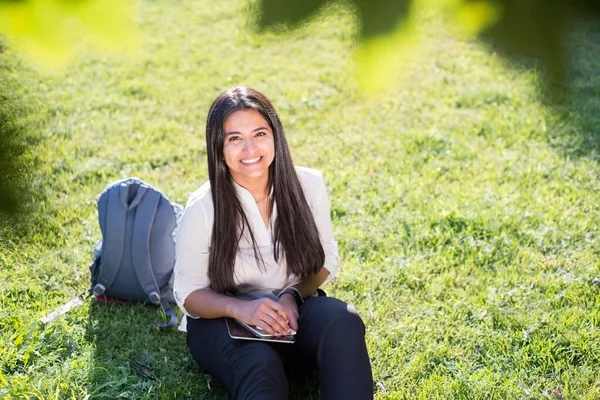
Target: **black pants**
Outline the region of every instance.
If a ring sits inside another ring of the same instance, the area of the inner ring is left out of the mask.
[[[216,378],[223,384],[231,399],[262,399],[284,400],[289,398],[289,388],[286,376],[286,370],[317,368],[323,400],[373,399],[373,383],[371,367],[364,339],[365,329],[363,322],[354,309],[338,299],[327,297],[314,297],[309,299],[299,308],[299,327],[295,344],[282,344],[267,342],[240,340],[230,338],[223,318],[213,319],[187,319],[187,343],[194,358],[203,370]]]

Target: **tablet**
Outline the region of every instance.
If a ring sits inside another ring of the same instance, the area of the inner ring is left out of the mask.
[[[244,326],[238,321],[234,319],[230,318],[225,318],[225,320],[230,337],[234,339],[264,341],[280,343],[295,343],[295,338],[293,335],[279,336],[259,336],[259,334],[256,334]]]
[[[236,320],[238,323],[247,329],[255,335],[262,338],[269,337],[273,337],[278,335],[273,335],[269,333],[265,330],[257,326],[247,324],[239,320]],[[296,332],[290,329],[290,330],[287,336],[292,336],[296,334]]]

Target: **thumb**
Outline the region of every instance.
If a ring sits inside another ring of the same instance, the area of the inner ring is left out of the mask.
[[[297,318],[294,316],[290,316],[289,321],[289,325],[291,329],[297,332],[298,330],[298,325]]]

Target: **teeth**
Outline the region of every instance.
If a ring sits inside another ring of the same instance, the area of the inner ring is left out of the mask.
[[[254,163],[260,160],[261,157],[258,157],[256,158],[244,160],[241,160],[241,162],[245,164],[249,164]]]

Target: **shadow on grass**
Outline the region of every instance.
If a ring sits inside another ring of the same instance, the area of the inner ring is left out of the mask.
[[[0,180],[0,245],[7,243],[16,238],[28,235],[42,222],[43,216],[37,212],[46,202],[46,192],[36,187],[36,182],[41,178],[39,161],[29,153],[45,141],[42,134],[46,122],[47,110],[41,96],[34,91],[37,82],[26,72],[18,74],[27,68],[11,55],[0,54],[0,169],[2,173]],[[0,36],[0,53],[3,45],[3,40]]]
[[[551,144],[566,156],[574,158],[583,157],[600,161],[600,20],[581,19],[577,24],[568,42],[569,46],[570,65],[566,83],[562,88],[562,97],[550,106],[550,110],[554,115],[556,123],[549,127],[549,137]]]
[[[87,341],[94,344],[93,358],[87,379],[90,398],[183,398],[226,399],[224,392],[217,390],[211,391],[207,384],[208,380],[201,372],[189,354],[185,342],[185,334],[176,330],[162,331],[157,330],[153,327],[162,320],[159,308],[140,304],[104,304],[91,300],[86,337]]]
[[[167,398],[221,400],[227,399],[227,394],[218,381],[203,373],[193,359],[188,350],[184,333],[175,329],[164,331],[158,330],[153,327],[161,321],[161,313],[159,308],[140,304],[103,304],[92,300],[89,313],[86,340],[94,345],[87,381],[90,398]],[[305,374],[296,374],[288,376],[290,384],[290,396],[291,400],[321,399],[317,379],[312,371]]]

